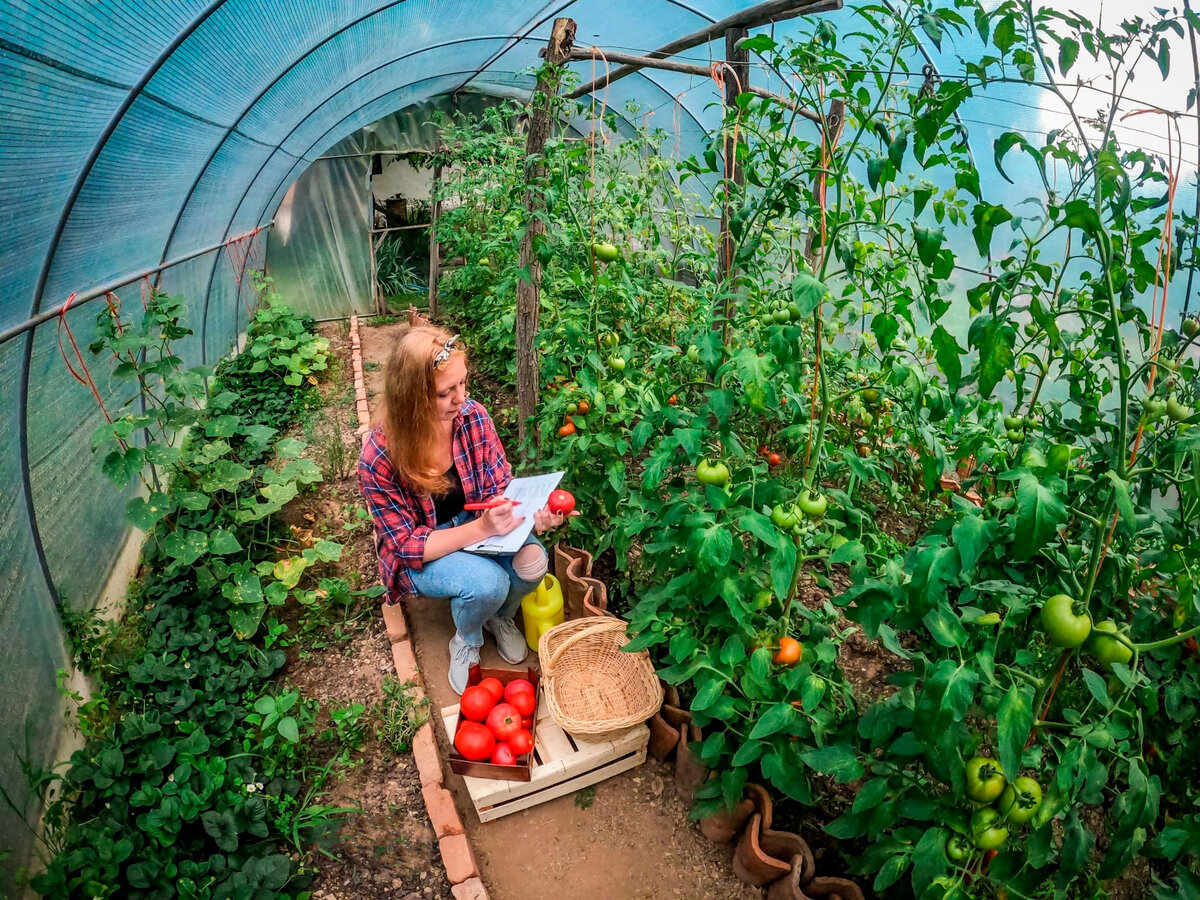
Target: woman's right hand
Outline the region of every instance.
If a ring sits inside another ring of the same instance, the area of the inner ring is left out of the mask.
[[[515,507],[511,502],[507,502],[500,506],[484,510],[478,520],[481,524],[488,537],[506,535],[516,528],[523,521],[524,517],[514,515]]]

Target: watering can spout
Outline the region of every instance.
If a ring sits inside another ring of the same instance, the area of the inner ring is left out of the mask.
[[[561,585],[553,575],[547,574],[536,589],[523,598],[521,604],[526,640],[529,647],[536,652],[539,639],[547,630],[564,621],[563,600]]]

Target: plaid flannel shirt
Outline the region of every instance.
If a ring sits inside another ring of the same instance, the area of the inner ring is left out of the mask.
[[[399,477],[388,456],[382,428],[376,427],[371,432],[363,448],[358,468],[360,484],[374,522],[381,580],[387,589],[388,602],[395,602],[416,595],[409,570],[422,569],[426,539],[437,523],[432,496],[414,492]],[[466,502],[482,502],[502,493],[512,479],[512,471],[492,420],[482,405],[468,398],[453,423],[452,438],[453,460],[461,478]]]

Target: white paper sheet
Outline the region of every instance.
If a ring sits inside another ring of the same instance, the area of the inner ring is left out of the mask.
[[[543,475],[515,478],[508,486],[502,496],[520,503],[514,510],[514,515],[523,516],[524,520],[509,535],[495,536],[465,547],[467,551],[488,554],[513,554],[519,550],[533,529],[535,512],[545,506],[551,492],[556,489],[564,474],[560,471]]]

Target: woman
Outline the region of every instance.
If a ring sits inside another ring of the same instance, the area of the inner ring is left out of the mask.
[[[470,666],[478,662],[485,631],[492,633],[501,657],[512,665],[524,661],[528,651],[523,634],[512,621],[522,597],[535,589],[547,571],[547,553],[532,533],[517,554],[489,556],[467,552],[463,548],[492,536],[508,534],[524,520],[508,502],[479,513],[464,510],[464,504],[484,502],[501,495],[513,476],[491,418],[481,405],[467,397],[467,358],[458,336],[432,325],[403,326],[385,370],[383,425],[371,431],[359,462],[360,483],[374,520],[381,575],[391,603],[416,595],[448,599],[456,632],[450,643],[449,683],[459,695],[465,689]],[[542,509],[534,513],[534,529],[538,534],[562,524],[564,517]]]

